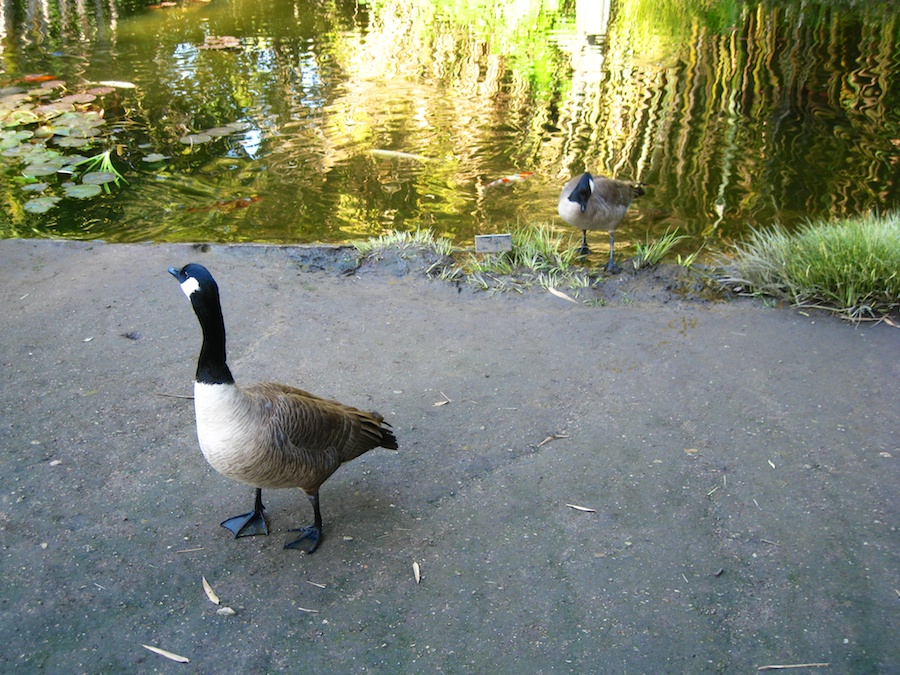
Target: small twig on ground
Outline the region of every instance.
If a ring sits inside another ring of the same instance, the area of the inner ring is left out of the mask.
[[[553,433],[539,443],[537,447],[541,447],[550,442],[554,440],[566,438],[571,437],[567,434],[563,433]]]
[[[757,671],[779,670],[792,669],[822,667],[826,667],[830,666],[830,663],[803,663],[801,664],[775,665],[769,665],[758,667]]]

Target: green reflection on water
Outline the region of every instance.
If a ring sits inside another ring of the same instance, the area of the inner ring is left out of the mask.
[[[130,183],[89,201],[64,200],[44,214],[26,213],[18,163],[0,159],[3,191],[0,235],[99,238],[115,241],[343,241],[390,230],[429,227],[466,245],[476,233],[506,231],[517,222],[549,222],[564,231],[555,211],[560,185],[583,169],[647,183],[647,195],[634,205],[618,239],[624,243],[678,228],[689,235],[679,251],[720,250],[749,228],[896,206],[900,149],[900,36],[890,2],[849,9],[838,3],[728,3],[655,1],[436,3],[393,0],[366,5],[282,0],[230,1],[145,10],[119,3],[101,9],[62,0],[46,24],[34,20],[33,2],[6,2],[14,29],[1,37],[5,84],[16,85],[24,74],[47,72],[76,88],[88,81],[125,80],[138,86],[101,105],[108,123],[85,155],[116,148],[115,160]],[[188,133],[243,121],[243,131],[191,147],[178,142]],[[496,178],[524,171],[535,175],[506,187],[484,187]],[[223,35],[240,39],[229,49],[201,49]],[[141,161],[150,152],[170,157],[162,163]]]

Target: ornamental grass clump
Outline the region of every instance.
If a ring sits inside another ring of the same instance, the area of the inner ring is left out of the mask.
[[[886,216],[857,216],[838,221],[809,223],[790,233],[779,227],[753,232],[746,243],[736,245],[733,263],[734,273],[724,282],[748,286],[751,293],[785,299],[797,306],[821,308],[836,312],[855,320],[883,315],[900,306],[900,213]]]

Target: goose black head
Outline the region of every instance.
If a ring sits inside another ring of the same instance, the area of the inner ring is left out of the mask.
[[[211,274],[205,267],[199,264],[191,263],[180,269],[172,267],[167,271],[179,281],[182,290],[191,302],[193,309],[205,330],[221,322],[221,307],[218,286]]]
[[[199,292],[204,295],[214,292],[217,296],[218,292],[218,288],[216,283],[210,272],[204,266],[194,263],[190,263],[179,269],[171,266],[167,271],[178,280],[185,295],[190,299],[195,293]]]
[[[179,281],[182,290],[189,299],[203,331],[203,343],[197,369],[197,381],[214,384],[230,384],[234,381],[226,364],[225,345],[226,341],[224,323],[219,296],[218,286],[209,271],[202,265],[191,263],[180,269],[172,267],[167,270]]]
[[[594,183],[592,175],[586,171],[582,175],[579,181],[569,196],[569,200],[579,205],[581,212],[585,212],[589,200],[594,189]]]

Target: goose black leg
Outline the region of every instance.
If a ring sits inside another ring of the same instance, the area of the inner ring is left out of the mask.
[[[610,238],[609,249],[609,259],[607,264],[605,268],[608,273],[613,274],[621,272],[621,268],[614,262],[614,232],[610,230],[609,234]]]
[[[587,244],[586,231],[587,230],[583,230],[582,242],[580,248],[576,251],[579,256],[588,256],[591,252]]]
[[[263,535],[268,535],[268,530],[265,513],[265,508],[262,502],[261,493],[261,489],[257,487],[256,492],[254,510],[251,512],[230,518],[221,523],[221,526],[229,530],[234,534],[236,538],[244,536]]]
[[[288,530],[291,532],[299,532],[303,533],[300,537],[285,544],[284,549],[297,549],[304,550],[309,554],[313,553],[317,548],[322,538],[322,519],[319,506],[318,491],[307,496],[313,506],[314,514],[314,524],[311,526],[293,529]],[[312,544],[306,549],[302,544],[307,541]]]

